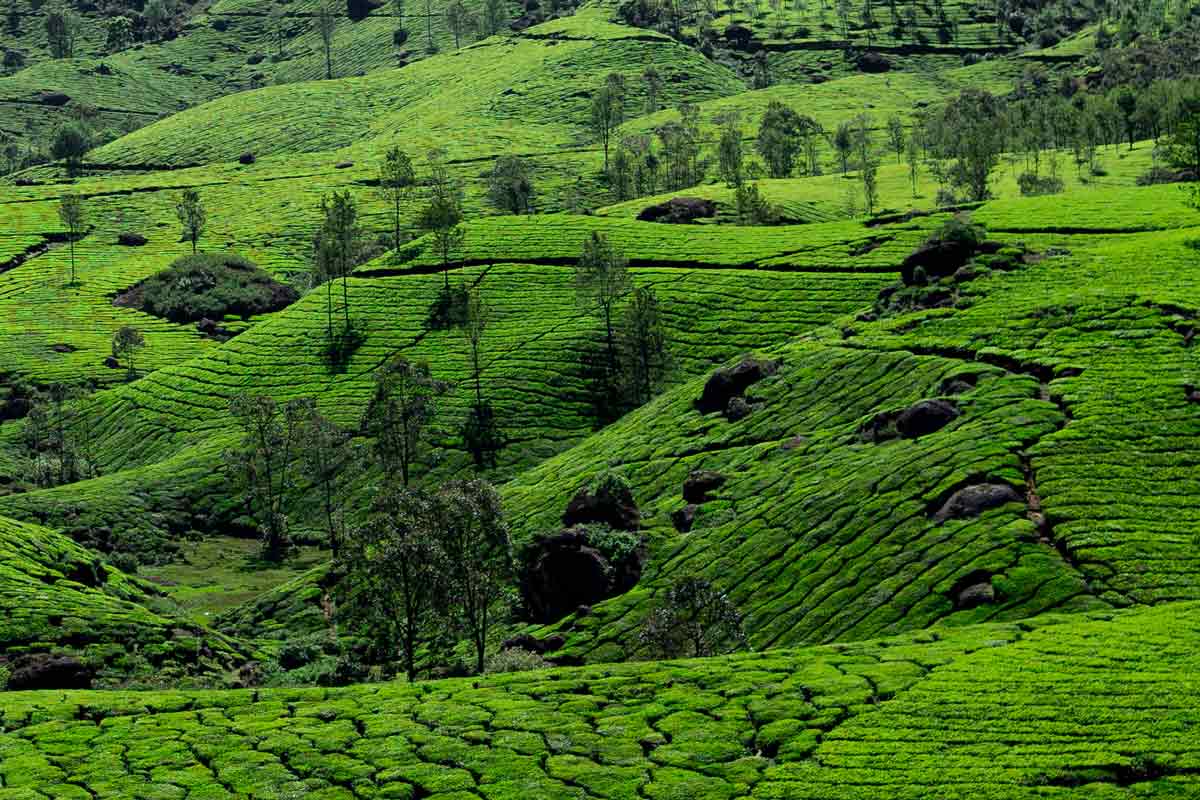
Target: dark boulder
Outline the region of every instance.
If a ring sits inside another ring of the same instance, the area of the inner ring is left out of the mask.
[[[520,649],[541,655],[559,650],[567,643],[564,636],[558,634],[552,635],[543,639],[539,639],[529,634],[521,634],[504,641],[500,649]]]
[[[676,197],[644,209],[638,215],[638,221],[656,222],[670,224],[689,224],[698,219],[715,217],[717,207],[713,201],[701,198],[687,197]]]
[[[641,517],[640,512],[629,488],[614,481],[606,481],[595,487],[582,486],[569,503],[562,519],[564,527],[592,524],[603,524],[618,530],[633,531],[639,529]]]
[[[881,54],[876,52],[866,52],[858,57],[856,64],[859,71],[866,73],[882,73],[890,71],[892,67],[891,61]]]
[[[148,243],[146,237],[140,234],[132,232],[120,232],[117,238],[117,244],[123,246],[143,246]]]
[[[105,367],[112,369],[117,369],[121,366],[119,361],[114,357],[108,356],[102,362]]]
[[[751,403],[741,396],[737,396],[730,399],[725,411],[725,415],[728,420],[732,422],[737,422],[751,414],[753,410]]]
[[[240,155],[238,159],[239,163],[245,165],[255,164],[256,158],[254,152],[247,151]]]
[[[409,37],[408,31],[402,28],[398,28],[393,31],[393,45],[398,48],[403,46],[407,41]]]
[[[907,438],[916,438],[936,432],[960,415],[959,408],[949,401],[936,399],[932,400],[922,400],[900,413],[895,422],[896,429],[900,436]]]
[[[965,487],[953,493],[934,516],[934,520],[939,523],[952,519],[957,519],[977,516],[986,510],[1000,506],[1010,502],[1018,502],[1022,499],[1017,490],[1007,484],[985,483]]]
[[[984,570],[976,570],[958,579],[948,593],[950,598],[954,604],[956,610],[964,610],[987,604],[994,604],[997,599],[997,593],[992,583],[992,574]]]
[[[10,675],[7,684],[8,690],[66,690],[90,688],[94,677],[94,670],[75,657],[42,653],[22,657],[12,662]]]
[[[58,107],[68,104],[71,100],[70,96],[61,92],[43,92],[39,95],[38,100],[41,104]]]
[[[589,606],[627,591],[635,585],[640,577],[645,555],[640,547],[619,562],[614,564],[592,544],[587,528],[577,527],[540,539],[524,553],[520,584],[524,608],[532,620],[544,623],[557,621],[582,605]]]
[[[746,50],[750,49],[754,38],[752,30],[742,25],[736,24],[729,24],[722,34],[732,49]]]
[[[777,372],[781,362],[748,357],[732,367],[724,367],[715,371],[706,383],[701,395],[694,403],[696,409],[702,413],[727,410],[731,399],[742,396],[746,389],[755,383]]]
[[[64,343],[58,343],[51,345],[50,349],[55,352],[64,354],[69,353],[76,352],[77,348],[72,345]]]
[[[960,240],[938,240],[925,243],[906,258],[901,267],[902,279],[906,285],[915,285],[916,270],[920,268],[927,277],[938,278],[952,275],[967,263],[975,253],[974,245]]]
[[[350,161],[343,161],[335,164],[335,169],[344,169],[349,168],[354,166],[354,162]]]
[[[720,488],[726,481],[726,477],[720,473],[713,470],[700,469],[691,471],[683,484],[682,493],[684,499],[689,503],[699,504],[707,501],[710,493]]]
[[[690,531],[694,525],[699,508],[698,504],[690,503],[681,508],[671,514],[672,523],[676,530],[681,533],[686,533]]]

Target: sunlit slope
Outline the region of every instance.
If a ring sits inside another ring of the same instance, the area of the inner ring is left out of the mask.
[[[876,642],[688,661],[552,670],[461,680],[324,689],[205,692],[7,694],[0,697],[0,771],[8,797],[126,797],[138,794],[224,798],[272,797],[527,798],[772,798],[777,800],[963,798],[1187,797],[1196,793],[1197,742],[1191,734],[1200,713],[1191,684],[1200,637],[1194,604],[1115,615],[1112,620],[1063,617],[1023,624],[976,626]]]

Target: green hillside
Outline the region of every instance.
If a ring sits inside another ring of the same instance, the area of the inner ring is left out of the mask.
[[[1200,311],[1200,15],[1196,4],[1069,3],[464,0],[0,1],[0,599],[0,799],[327,800],[913,800],[1199,798],[1200,548],[1200,366],[1194,346]]]

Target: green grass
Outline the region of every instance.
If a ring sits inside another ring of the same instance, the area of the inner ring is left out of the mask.
[[[742,655],[720,659],[536,671],[477,679],[325,689],[200,692],[8,694],[0,697],[0,798],[99,796],[288,797],[574,798],[916,798],[933,796],[1006,798],[1181,797],[1195,792],[1196,707],[1184,687],[1198,665],[1193,605],[1090,619],[1055,617],[1017,625],[976,626],[851,645]]]
[[[327,558],[329,553],[312,546],[303,546],[280,565],[265,563],[260,559],[261,545],[255,540],[230,537],[211,537],[199,541],[182,543],[176,562],[142,569],[139,576],[154,584],[178,605],[181,611],[198,624],[211,625],[214,617],[232,608],[252,601],[264,592],[304,572]]]
[[[129,678],[146,679],[155,671],[182,681],[190,675],[218,675],[247,658],[250,651],[245,646],[174,614],[170,604],[156,597],[149,585],[127,576],[61,534],[36,526],[0,518],[0,598],[6,610],[0,620],[0,652],[11,658],[24,654],[50,652],[76,655],[96,669],[101,682],[117,684]]]

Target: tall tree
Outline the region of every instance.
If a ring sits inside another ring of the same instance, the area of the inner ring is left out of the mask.
[[[356,455],[350,434],[322,415],[314,401],[303,406],[299,423],[298,446],[301,469],[310,486],[319,493],[329,545],[335,559],[339,556],[341,546],[345,538],[342,511],[345,495],[345,482]]]
[[[902,163],[905,148],[906,136],[905,126],[899,116],[894,115],[888,119],[887,126],[888,141],[897,158],[897,164]]]
[[[128,16],[119,15],[108,18],[105,28],[106,33],[105,50],[112,55],[129,47],[133,41],[133,24]]]
[[[405,0],[392,0],[393,15],[397,18],[398,31],[404,31]]]
[[[740,114],[734,110],[719,115],[715,120],[719,126],[720,132],[718,147],[718,164],[721,177],[729,187],[740,187],[744,179],[743,152]]]
[[[640,636],[641,642],[658,658],[704,657],[725,654],[746,647],[741,614],[726,595],[706,579],[695,577],[687,577],[677,581],[649,613]]]
[[[300,422],[310,401],[292,400],[281,409],[273,398],[242,393],[230,402],[230,412],[242,429],[242,440],[237,448],[226,453],[226,459],[246,485],[252,514],[256,517],[262,539],[264,558],[274,561],[282,560],[290,544],[286,504],[288,494],[293,487],[296,448]]]
[[[526,161],[518,156],[512,155],[498,158],[488,176],[488,200],[498,209],[514,215],[531,213],[534,190],[530,169]]]
[[[760,123],[756,143],[756,150],[763,159],[772,178],[783,178],[792,174],[796,157],[801,151],[801,142],[802,119],[794,110],[778,101],[771,100]]]
[[[466,631],[475,651],[477,672],[483,673],[489,629],[493,625],[495,607],[504,598],[513,579],[512,548],[498,493],[492,485],[483,480],[451,481],[439,493],[442,521],[438,533],[449,569],[450,586],[448,594],[455,617]]]
[[[631,283],[624,255],[610,243],[604,234],[593,231],[584,244],[581,256],[576,266],[576,286],[578,298],[583,302],[596,305],[601,311],[605,323],[607,364],[609,377],[615,375],[618,362],[614,329],[614,311],[619,300],[629,291]]]
[[[612,133],[624,122],[624,84],[619,75],[610,74],[603,85],[593,94],[591,109],[591,126],[604,150],[604,173],[609,171],[609,150]]]
[[[495,455],[502,446],[501,436],[496,422],[494,409],[489,401],[485,399],[482,387],[482,372],[483,340],[490,318],[488,307],[479,289],[474,287],[468,293],[465,322],[463,329],[468,347],[468,354],[475,394],[475,400],[462,431],[464,443],[473,458],[478,469],[497,464]]]
[[[980,201],[988,199],[990,174],[998,163],[1006,140],[1005,120],[1002,102],[985,90],[965,89],[945,106],[940,115],[940,123],[936,128],[939,135],[930,145],[938,157],[948,162],[946,173],[951,183],[966,190],[971,200]]]
[[[397,145],[387,151],[384,161],[381,165],[379,177],[380,192],[391,208],[393,219],[393,246],[397,251],[401,246],[401,213],[404,202],[408,200],[416,184],[416,175],[412,160]]]
[[[423,639],[441,624],[437,612],[445,593],[443,586],[448,566],[434,530],[438,520],[434,498],[425,492],[387,485],[372,501],[367,521],[351,529],[344,547],[337,557],[338,572],[343,576],[338,585],[339,613],[369,638],[376,653],[388,658],[398,655],[402,658],[409,682],[416,679],[416,653]]]
[[[666,337],[661,318],[658,299],[652,287],[647,286],[634,289],[621,321],[620,341],[634,402],[638,405],[648,402],[667,371],[670,361]]]
[[[206,212],[197,190],[189,188],[182,191],[176,201],[175,209],[177,217],[181,225],[183,241],[190,241],[194,255],[197,251],[197,243],[206,226]]]
[[[645,85],[646,97],[646,113],[651,114],[655,113],[660,109],[659,99],[663,84],[662,78],[653,65],[648,65],[642,74],[643,81]]]
[[[838,156],[842,174],[844,177],[849,170],[850,159],[854,148],[854,131],[852,122],[847,121],[839,124],[834,135],[833,144]]]
[[[322,43],[325,57],[326,69],[326,79],[332,79],[332,45],[337,26],[336,7],[334,0],[319,0],[315,20],[317,31]]]
[[[141,332],[131,326],[122,326],[113,336],[111,349],[113,358],[118,361],[125,359],[127,363],[128,379],[136,378],[136,356],[138,351],[145,347],[145,341]]]
[[[80,27],[78,18],[70,8],[64,5],[55,5],[46,10],[44,23],[47,45],[52,57],[56,59],[69,58],[73,56],[75,43],[78,37]]]
[[[75,243],[80,237],[86,226],[86,212],[84,199],[81,195],[67,194],[60,199],[59,210],[60,220],[67,229],[70,250],[71,278],[70,285],[76,285]]]
[[[468,33],[475,28],[475,18],[473,12],[460,0],[455,0],[445,9],[445,20],[454,37],[456,50],[460,47],[461,39],[463,35]]]
[[[451,254],[465,244],[466,231],[463,225],[462,188],[450,173],[442,151],[436,150],[429,154],[430,175],[428,179],[429,199],[418,220],[419,227],[431,234],[435,250],[443,261],[444,289],[449,290],[449,263]]]
[[[332,283],[340,279],[342,291],[344,328],[342,333],[348,337],[352,331],[348,285],[348,279],[353,271],[362,250],[362,232],[358,222],[358,211],[357,202],[348,190],[324,196],[321,204],[322,222],[314,241],[314,253],[318,279],[327,285],[327,317],[330,335],[332,339]]]
[[[92,146],[90,133],[85,125],[79,121],[72,120],[64,123],[56,129],[50,148],[52,158],[63,161],[66,167],[68,177],[73,177],[79,174],[82,169],[84,157]]]
[[[284,51],[286,40],[286,30],[285,28],[286,16],[283,6],[279,5],[272,5],[268,13],[268,22],[272,37],[275,41],[277,58],[282,59],[284,55]]]
[[[362,422],[363,430],[375,439],[374,450],[385,475],[393,476],[398,472],[403,486],[409,487],[412,467],[419,462],[432,431],[431,427],[438,414],[437,398],[447,390],[447,384],[434,379],[426,363],[413,363],[401,356],[394,356],[376,375],[374,392]]]
[[[488,36],[496,35],[509,21],[509,14],[505,0],[484,0],[483,16],[484,30]]]

